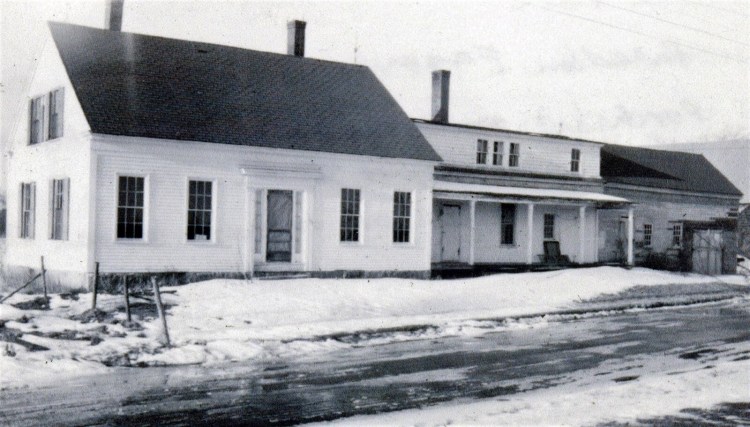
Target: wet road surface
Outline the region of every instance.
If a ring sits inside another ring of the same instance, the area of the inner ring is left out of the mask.
[[[528,329],[501,331],[474,336],[460,336],[360,347],[263,364],[251,363],[225,365],[220,367],[122,368],[110,374],[86,377],[44,388],[0,391],[0,425],[166,425],[288,425],[426,406],[458,399],[491,398],[570,382],[572,373],[629,360],[636,355],[670,355],[696,359],[713,352],[715,348],[750,341],[750,301],[746,300],[560,321]]]

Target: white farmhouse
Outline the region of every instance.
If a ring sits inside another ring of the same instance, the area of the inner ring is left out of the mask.
[[[390,274],[427,276],[430,266],[433,169],[439,157],[368,67],[304,58],[304,22],[294,21],[289,24],[289,55],[283,55],[210,44],[120,32],[121,10],[115,10],[109,30],[57,23],[49,24],[51,36],[30,88],[27,113],[22,117],[13,139],[8,174],[8,227],[5,265],[12,277],[38,268],[43,255],[51,280],[70,287],[86,287],[98,262],[103,274],[192,273],[235,275],[285,271],[321,274]]]

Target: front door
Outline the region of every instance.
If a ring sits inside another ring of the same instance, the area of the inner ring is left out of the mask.
[[[267,262],[291,262],[292,254],[292,235],[293,213],[293,192],[281,190],[269,190],[267,193],[267,239],[266,258]]]
[[[440,214],[441,234],[441,261],[460,261],[461,235],[461,207],[458,205],[442,205]]]

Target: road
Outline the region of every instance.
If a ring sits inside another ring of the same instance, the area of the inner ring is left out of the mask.
[[[637,355],[676,355],[686,359],[711,354],[715,347],[750,341],[750,300],[736,301],[566,320],[528,329],[499,331],[473,336],[461,336],[369,346],[259,364],[233,364],[217,367],[123,368],[106,375],[83,376],[74,381],[38,389],[5,390],[0,392],[0,424],[7,425],[166,425],[286,425],[433,405],[461,398],[476,399],[510,395],[520,391],[553,386],[571,381],[571,374],[607,365],[625,364]]]

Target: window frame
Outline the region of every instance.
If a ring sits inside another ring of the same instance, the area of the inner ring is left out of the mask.
[[[149,200],[150,188],[150,174],[128,173],[118,173],[115,177],[114,206],[115,206],[114,225],[114,240],[119,243],[144,244],[149,242],[149,223],[148,216],[150,204]],[[118,236],[119,220],[119,211],[120,207],[119,200],[119,184],[120,178],[138,178],[143,179],[143,205],[141,206],[142,212],[142,236],[139,238],[135,237],[131,238]]]
[[[26,239],[31,240],[35,239],[35,231],[36,223],[35,219],[36,203],[36,183],[32,181],[33,182],[21,182],[20,195],[20,209],[19,232],[18,234],[20,239]],[[27,195],[28,197],[28,208],[27,205]],[[25,215],[28,211],[28,217]]]
[[[643,243],[644,247],[649,248],[652,246],[653,240],[653,225],[650,223],[644,223],[643,226]]]
[[[676,248],[682,248],[683,244],[683,226],[680,222],[672,225],[671,247]]]
[[[393,193],[393,205],[392,236],[392,243],[397,244],[412,244],[414,239],[413,233],[414,217],[414,202],[413,191],[403,191],[395,190]],[[407,215],[398,215],[397,208],[398,210],[399,203],[397,199],[398,195],[404,195],[407,197],[406,204]],[[406,240],[397,240],[397,232],[406,232]],[[398,229],[398,221],[400,220],[405,221],[406,225],[405,230],[402,228]]]
[[[50,233],[49,240],[65,241],[69,240],[69,224],[70,218],[69,214],[70,198],[70,178],[63,178],[59,179],[52,179],[50,184]],[[61,217],[59,224],[57,219],[58,212]],[[58,193],[58,183],[61,187]],[[58,200],[61,206],[58,208]]]
[[[476,148],[476,164],[483,165],[487,165],[488,149],[488,139],[477,139]]]
[[[216,233],[217,195],[218,187],[217,180],[203,177],[186,177],[186,183],[185,218],[184,216],[185,232],[184,238],[186,243],[193,244],[211,244],[217,242]],[[211,188],[210,217],[209,228],[210,238],[205,240],[195,239],[190,239],[189,236],[188,230],[190,226],[189,221],[191,208],[190,207],[190,183],[192,182],[211,183]]]
[[[520,143],[512,142],[509,143],[508,166],[511,167],[520,167]]]
[[[555,214],[551,213],[545,213],[543,217],[543,239],[546,241],[552,240],[556,240],[555,237]],[[552,219],[550,220],[548,224],[548,219]]]
[[[571,148],[570,172],[580,173],[580,167],[581,153],[580,149],[575,148]]]
[[[503,159],[504,141],[497,141],[493,141],[492,166],[503,166]]]
[[[360,188],[341,188],[339,203],[339,243],[344,244],[352,244],[356,245],[361,244],[363,240],[362,231],[362,211],[363,213],[362,192]],[[351,192],[356,195],[356,213],[351,213],[345,212],[345,192]],[[346,218],[352,218],[356,219],[356,227],[345,227]],[[346,231],[351,231],[354,233],[353,238],[346,238]]]
[[[516,242],[516,228],[517,206],[516,204],[508,203],[501,203],[500,208],[500,246],[515,246]],[[506,242],[506,227],[511,226],[510,242]],[[510,211],[513,212],[507,216],[510,216],[510,221],[507,220],[506,212]]]

